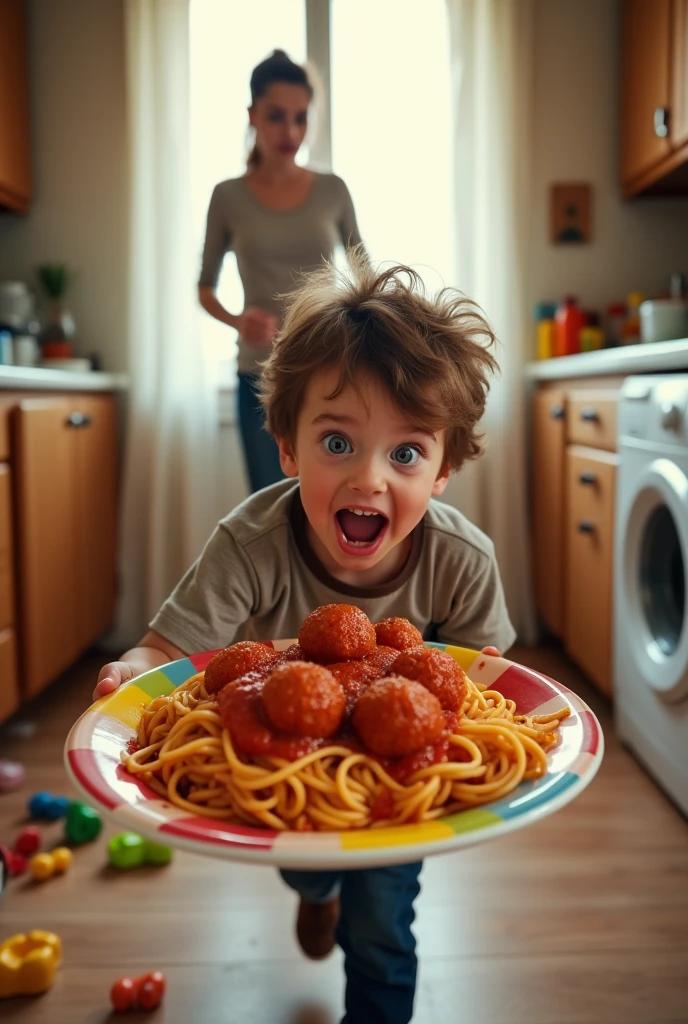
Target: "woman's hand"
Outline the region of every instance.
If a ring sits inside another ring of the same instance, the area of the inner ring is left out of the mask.
[[[242,339],[250,344],[261,346],[270,346],[278,329],[278,318],[256,307],[248,307],[240,315],[236,317],[234,325],[238,331]]]

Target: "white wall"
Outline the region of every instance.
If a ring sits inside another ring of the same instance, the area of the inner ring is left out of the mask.
[[[619,16],[617,0],[535,0],[535,40],[532,245],[530,293],[531,300],[556,300],[566,292],[577,294],[585,308],[599,308],[624,298],[630,290],[639,290],[648,295],[668,285],[668,277],[676,268],[688,272],[688,198],[621,200],[618,182],[618,104],[617,100]],[[587,181],[593,185],[593,242],[579,247],[554,246],[549,243],[549,187],[552,182]]]
[[[123,21],[123,0],[28,0],[32,147],[35,197],[28,217],[0,214],[0,278],[22,279],[35,288],[33,269],[38,262],[65,262],[79,273],[70,301],[78,329],[77,354],[100,353],[104,370],[126,370],[127,293],[126,196],[127,167]]]

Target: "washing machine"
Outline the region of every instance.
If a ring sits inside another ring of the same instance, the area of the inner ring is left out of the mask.
[[[621,389],[618,424],[619,471],[617,481],[614,565],[614,667],[615,715],[618,735],[687,817],[688,815],[688,374],[627,377]]]

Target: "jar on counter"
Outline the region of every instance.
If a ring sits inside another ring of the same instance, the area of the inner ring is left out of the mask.
[[[625,303],[611,303],[607,308],[605,318],[605,347],[609,348],[618,346],[621,342],[621,333],[622,327],[626,314],[626,308]]]

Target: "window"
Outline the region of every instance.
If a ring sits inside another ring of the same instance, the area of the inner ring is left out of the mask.
[[[431,289],[453,283],[451,113],[448,33],[444,0],[330,0],[330,39],[314,39],[311,25],[311,44],[330,55],[330,108],[319,111],[321,125],[329,126],[332,142],[332,168],[345,179],[353,198],[363,239],[374,260],[411,263],[422,275]],[[285,49],[295,61],[306,60],[307,13],[325,0],[191,0],[190,66],[192,173],[193,203],[200,261],[209,198],[216,183],[245,171],[250,73],[254,66],[275,48]],[[220,380],[232,381],[235,370],[233,332],[200,311],[204,344],[220,369]],[[243,294],[233,255],[227,254],[217,296],[233,312],[243,307]],[[318,33],[327,24],[318,6]]]

